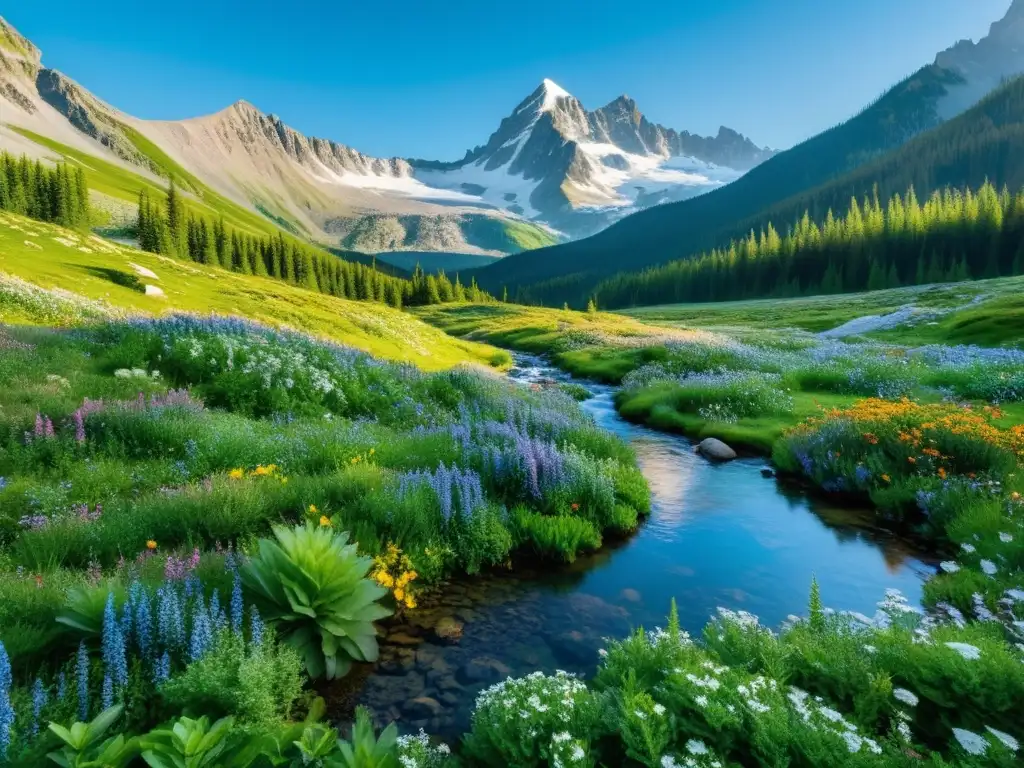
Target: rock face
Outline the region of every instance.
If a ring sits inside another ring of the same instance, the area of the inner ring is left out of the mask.
[[[938,54],[935,60],[937,66],[956,72],[963,78],[963,82],[950,88],[948,96],[939,103],[939,113],[947,119],[970,107],[1004,80],[1024,71],[1024,0],[1014,0],[1004,17],[991,25],[988,35],[976,43],[969,40],[962,40],[950,48]]]
[[[697,450],[700,454],[709,459],[715,461],[729,461],[734,459],[738,456],[733,449],[723,442],[715,438],[706,438],[697,446]]]
[[[411,160],[417,178],[428,184],[470,192],[505,208],[546,222],[572,235],[586,235],[639,207],[692,196],[732,179],[775,154],[772,150],[760,148],[733,130],[722,127],[716,137],[702,137],[649,122],[632,99],[624,95],[590,113],[576,98],[552,81],[546,80],[502,122],[486,143],[467,152],[463,159],[452,163]]]

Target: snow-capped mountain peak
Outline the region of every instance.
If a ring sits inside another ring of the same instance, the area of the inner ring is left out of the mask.
[[[567,99],[574,99],[570,93],[549,78],[545,78],[542,82],[540,89],[543,97],[540,109],[541,112],[549,112],[557,108],[559,101]]]
[[[588,112],[577,98],[551,79],[546,79],[504,119],[485,145],[468,152],[464,159],[453,164],[411,160],[416,178],[425,183],[476,196],[490,204],[549,224],[570,235],[587,235],[639,207],[691,196],[732,180],[772,154],[731,131],[707,138],[679,132],[648,122],[633,99],[624,94],[594,112]],[[728,158],[728,167],[718,159]]]

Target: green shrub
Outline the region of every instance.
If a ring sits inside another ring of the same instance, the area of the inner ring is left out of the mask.
[[[330,528],[308,524],[291,529],[276,525],[273,530],[276,540],[260,539],[258,553],[241,570],[243,583],[265,620],[276,629],[282,641],[294,647],[302,657],[307,672],[314,678],[335,678],[347,675],[353,661],[375,661],[378,653],[376,631],[372,622],[390,613],[377,602],[387,591],[366,577],[373,560],[358,556],[355,545],[348,545],[348,534],[335,532]]]
[[[477,765],[504,765],[510,768],[532,768],[536,766],[571,765],[592,766],[596,763],[590,753],[589,739],[597,721],[598,704],[583,682],[563,672],[550,676],[536,672],[524,678],[507,680],[494,685],[479,694],[470,729],[464,740],[465,753]]]
[[[265,634],[262,647],[247,649],[245,642],[233,633],[223,632],[218,635],[215,647],[198,660],[189,664],[185,671],[162,685],[160,691],[166,706],[171,712],[183,712],[194,716],[205,715],[217,718],[232,717],[239,725],[261,729],[270,729],[281,721],[290,719],[294,705],[303,691],[302,659],[291,646],[276,643],[271,633]]]
[[[511,522],[513,533],[513,540],[541,557],[573,563],[580,552],[599,548],[602,540],[600,533],[589,520],[567,515],[545,515],[531,511],[524,507],[516,507],[511,514]]]

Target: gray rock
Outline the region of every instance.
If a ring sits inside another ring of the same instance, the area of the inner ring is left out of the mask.
[[[506,665],[496,659],[485,657],[479,657],[470,661],[459,670],[459,676],[465,683],[492,682],[504,679],[511,676],[511,669]]]
[[[443,711],[443,706],[440,702],[433,698],[428,696],[420,696],[405,703],[403,710],[408,717],[416,719],[423,718],[428,718],[436,716]]]
[[[737,455],[733,449],[723,442],[715,438],[705,438],[697,447],[697,451],[706,458],[716,461],[729,461],[735,459]]]
[[[762,477],[770,479],[776,476],[775,471],[769,467],[765,467],[760,470]]]

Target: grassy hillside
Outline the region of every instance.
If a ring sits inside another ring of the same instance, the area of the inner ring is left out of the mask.
[[[858,318],[889,315],[903,308],[913,307],[911,319],[895,328],[868,332],[864,337],[904,344],[926,343],[975,344],[985,346],[1024,345],[1024,276],[948,284],[930,285],[839,295],[710,303],[664,305],[623,310],[621,314],[654,325],[683,328],[697,327],[722,331],[795,329],[817,333],[833,329]]]
[[[710,335],[701,331],[648,325],[622,315],[603,313],[585,313],[507,304],[472,305],[468,304],[450,304],[421,307],[410,310],[418,317],[458,337],[482,341],[533,354],[550,354],[558,365],[576,375],[616,384],[629,372],[643,364],[656,361],[662,356],[664,344],[694,342]]]
[[[599,276],[682,258],[736,234],[736,227],[754,216],[872,160],[920,132],[939,124],[934,105],[961,76],[931,65],[896,86],[854,118],[768,160],[737,181],[715,191],[687,201],[653,207],[626,218],[604,231],[584,240],[514,256],[481,272],[480,282],[491,291],[539,283],[562,275],[580,273],[583,288],[575,292],[585,296],[587,281],[592,285]],[[529,291],[532,298],[553,303],[568,298],[564,285],[548,290],[539,285]]]
[[[228,272],[119,246],[103,239],[0,212],[0,272],[43,288],[73,292],[74,296],[36,291],[18,281],[0,277],[0,321],[7,323],[68,325],[85,318],[107,314],[132,313],[160,314],[175,311],[237,315],[275,325],[284,325],[357,347],[380,357],[410,362],[424,369],[444,369],[463,362],[500,363],[508,357],[490,346],[454,339],[409,315],[378,304],[349,301],[315,293],[277,281]],[[157,287],[164,295],[146,295],[146,284]],[[149,269],[156,278],[141,273]]]
[[[227,224],[252,234],[276,234],[280,231],[274,223],[211,190],[138,133],[126,128],[135,145],[162,171],[180,181],[183,188],[193,194],[193,203],[207,215],[215,217],[223,216]],[[166,183],[157,182],[112,163],[22,128],[10,127],[34,142],[46,147],[70,162],[85,169],[89,187],[124,202],[136,203],[140,190],[145,189],[155,196],[164,194]]]

